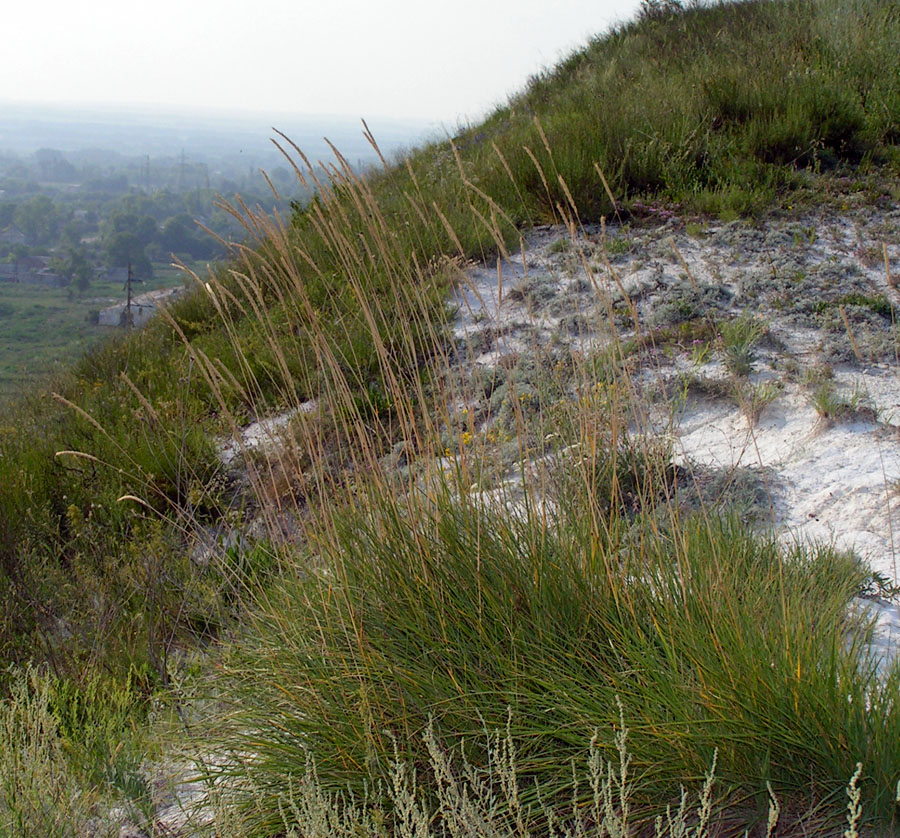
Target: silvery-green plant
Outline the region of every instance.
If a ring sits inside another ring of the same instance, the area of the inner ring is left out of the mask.
[[[76,838],[88,820],[93,802],[91,795],[79,788],[72,776],[56,719],[51,710],[51,689],[49,677],[31,666],[12,672],[8,696],[0,701],[0,836],[41,836],[45,838]]]
[[[737,378],[746,378],[753,370],[753,365],[756,357],[755,352],[756,345],[766,332],[765,324],[754,315],[745,311],[739,317],[721,324],[719,330],[723,351],[723,360],[727,369]]]

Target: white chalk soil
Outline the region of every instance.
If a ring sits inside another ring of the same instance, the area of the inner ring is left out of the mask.
[[[298,415],[314,412],[316,408],[316,402],[311,400],[303,403],[298,408],[290,410],[273,417],[262,418],[238,430],[232,437],[221,440],[218,445],[219,460],[226,466],[231,466],[241,457],[254,452],[266,452],[278,449],[284,444],[285,436],[292,420]]]
[[[900,370],[896,313],[900,298],[893,281],[900,276],[900,211],[893,207],[811,215],[799,219],[767,220],[759,227],[744,222],[688,225],[672,218],[663,226],[587,228],[573,236],[563,227],[542,227],[527,234],[521,250],[496,264],[470,266],[456,293],[455,338],[467,348],[475,366],[487,371],[514,357],[561,348],[591,354],[609,343],[614,328],[624,339],[643,338],[635,379],[683,468],[755,473],[764,489],[758,522],[773,528],[784,541],[824,542],[855,552],[882,580],[858,604],[874,618],[870,651],[884,668],[900,653],[900,612],[891,595],[900,584]],[[738,377],[726,366],[722,341],[672,340],[680,324],[691,322],[726,323],[742,315],[760,326],[761,334],[746,349],[747,375]]]

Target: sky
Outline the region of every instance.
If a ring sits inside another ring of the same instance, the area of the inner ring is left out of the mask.
[[[4,4],[3,70],[0,74],[0,103],[146,107],[183,111],[335,115],[423,120],[450,126],[479,118],[523,87],[529,76],[553,65],[595,35],[632,16],[640,0],[349,0],[160,0],[135,4],[126,0],[46,0]]]

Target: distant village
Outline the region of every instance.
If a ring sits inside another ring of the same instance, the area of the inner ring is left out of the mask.
[[[176,287],[151,291],[132,297],[129,303],[125,301],[99,311],[97,323],[102,326],[132,326],[138,328],[146,324],[160,306],[176,298],[184,289]],[[69,279],[51,269],[51,257],[38,255],[23,255],[10,262],[0,262],[0,283],[18,283],[60,288],[71,284]],[[105,269],[97,269],[95,278],[102,281],[119,283],[124,286],[128,280],[128,267],[114,267]],[[14,224],[0,231],[0,244],[15,245],[27,245],[27,237]]]
[[[0,287],[15,297],[13,287],[59,289],[74,303],[91,297],[92,303],[109,308],[90,310],[90,321],[105,326],[142,326],[173,292],[149,290],[176,282],[169,267],[175,259],[189,266],[214,262],[228,254],[221,241],[239,240],[247,233],[237,219],[217,202],[217,195],[242,195],[249,205],[260,204],[287,217],[296,202],[310,196],[279,156],[270,158],[276,163],[264,179],[242,150],[241,140],[227,137],[210,147],[208,137],[189,154],[177,145],[185,142],[180,134],[169,138],[171,151],[128,155],[99,145],[107,139],[85,134],[85,149],[66,151],[42,143],[71,142],[79,126],[66,122],[42,139],[32,138],[34,150],[17,150],[0,145]],[[4,143],[28,126],[1,114],[0,137]],[[154,283],[126,289],[129,266],[134,280]],[[8,313],[1,324],[8,334],[13,326]],[[136,128],[135,142],[146,143],[142,128]],[[112,305],[115,299],[127,297],[132,302]]]
[[[51,258],[46,256],[25,255],[11,262],[0,262],[0,282],[8,282],[61,287],[68,284],[66,279],[50,269]],[[26,235],[13,224],[0,232],[0,244],[13,245],[27,245]]]

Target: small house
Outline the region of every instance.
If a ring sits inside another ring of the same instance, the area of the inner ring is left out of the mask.
[[[11,225],[0,231],[0,244],[15,245],[26,245],[26,237],[18,227],[14,225]]]
[[[178,287],[169,289],[161,289],[149,292],[133,297],[131,303],[131,324],[137,328],[144,326],[156,312],[158,308],[176,299],[182,293],[183,288]],[[100,311],[98,317],[98,324],[105,326],[126,326],[128,319],[127,303],[123,302],[114,306],[109,307]]]

